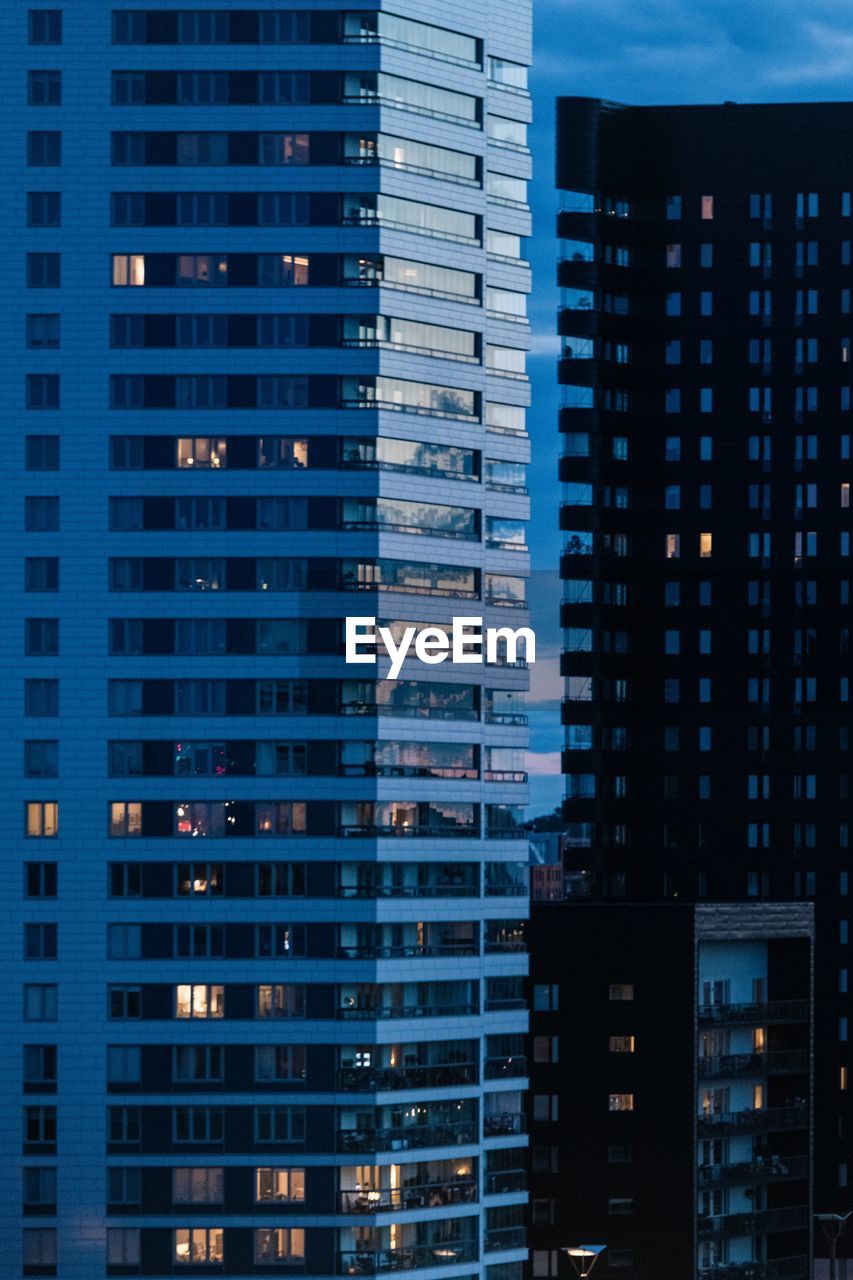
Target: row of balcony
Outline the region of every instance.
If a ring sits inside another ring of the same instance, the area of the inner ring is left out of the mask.
[[[809,1166],[808,1157],[804,1155],[781,1158],[775,1155],[767,1159],[761,1157],[748,1161],[729,1164],[701,1165],[698,1171],[698,1184],[701,1189],[726,1186],[749,1186],[778,1181],[791,1181],[808,1178]]]
[[[467,1121],[460,1121],[428,1125],[412,1125],[400,1128],[359,1128],[338,1130],[338,1150],[347,1153],[373,1153],[385,1150],[406,1150],[459,1145],[475,1145],[479,1140],[478,1124]],[[484,1138],[523,1135],[526,1131],[526,1116],[518,1112],[503,1112],[484,1116],[482,1129]]]
[[[785,1206],[787,1207],[753,1212],[744,1212],[700,1217],[698,1224],[699,1240],[720,1236],[752,1236],[785,1231],[803,1229],[808,1225],[808,1208],[804,1206]]]
[[[807,1128],[808,1119],[807,1109],[804,1103],[797,1102],[781,1107],[757,1109],[747,1109],[737,1112],[701,1115],[697,1120],[697,1130],[700,1136],[711,1136],[716,1137],[731,1133],[752,1132],[764,1130],[781,1130]]]
[[[808,1022],[809,1010],[808,1002],[804,1000],[789,1000],[765,1002],[700,1005],[698,1013],[699,1025],[752,1024],[766,1025],[771,1024]]]
[[[767,1075],[805,1072],[808,1067],[808,1058],[804,1049],[763,1053],[752,1053],[717,1055],[699,1058],[698,1073],[700,1079],[760,1075]]]
[[[479,1083],[477,1063],[472,1062],[422,1066],[343,1068],[337,1074],[337,1089],[343,1092],[373,1092],[475,1085]],[[523,1055],[486,1058],[482,1075],[486,1079],[522,1079],[528,1075],[527,1060]]]
[[[811,1274],[810,1260],[806,1255],[763,1261],[748,1261],[733,1263],[719,1263],[699,1269],[700,1280],[808,1280]]]

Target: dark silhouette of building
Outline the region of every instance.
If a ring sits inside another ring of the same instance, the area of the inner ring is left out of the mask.
[[[844,1213],[849,1206],[848,975],[851,382],[851,180],[843,162],[853,136],[853,104],[635,108],[569,97],[558,105],[562,482],[566,749],[565,866],[569,905],[538,908],[559,915],[561,937],[583,928],[588,903],[661,904],[649,918],[648,946],[663,947],[671,926],[650,925],[670,904],[813,902],[815,911],[815,1208]],[[681,1124],[693,1122],[671,1107],[659,1106],[658,1124],[677,1142]],[[685,1033],[673,1009],[670,1034],[656,1048],[661,1062]],[[597,982],[598,950],[590,948],[583,961],[588,981]],[[591,1103],[573,1093],[562,1127]],[[755,1275],[781,1275],[755,1252]],[[585,1034],[606,1033],[603,1020]]]

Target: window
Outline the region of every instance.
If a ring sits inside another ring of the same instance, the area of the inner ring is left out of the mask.
[[[54,984],[25,984],[24,989],[24,1021],[56,1021],[58,1004],[58,987]]]
[[[110,804],[109,833],[110,837],[136,837],[142,835],[142,806],[140,802],[114,802]]]
[[[55,679],[27,679],[24,684],[25,706],[25,715],[29,717],[56,717],[59,712],[59,682]]]
[[[55,777],[58,773],[58,740],[27,740],[24,744],[24,772],[26,777]]]
[[[107,1265],[136,1266],[140,1261],[140,1228],[108,1228],[106,1232],[107,1252]]]
[[[42,10],[31,9],[28,13],[28,44],[33,45],[60,45],[62,41],[62,11],[58,9]]]
[[[614,1053],[635,1053],[635,1037],[632,1035],[614,1035],[609,1037],[609,1052]]]
[[[32,801],[26,803],[26,820],[25,833],[27,837],[56,837],[58,833],[58,803],[47,801]]]
[[[59,652],[59,620],[54,618],[26,618],[25,623],[25,653],[29,656],[56,656]],[[27,575],[26,584],[28,590],[42,590],[55,589],[55,584],[52,588],[49,580],[40,572],[33,574],[30,564],[34,564],[37,570],[41,569],[44,561],[36,561],[27,563]]]
[[[141,987],[135,986],[111,985],[108,989],[108,1017],[115,1020],[134,1020],[141,1018]]]
[[[257,989],[257,1016],[263,1018],[294,1017],[305,1017],[305,986],[300,984],[279,984],[260,984]]]
[[[54,409],[59,407],[60,399],[60,379],[58,374],[27,374],[25,379],[26,395],[26,408],[31,409]]]
[[[57,227],[61,225],[61,194],[57,192],[27,192],[27,225],[31,227]]]
[[[257,1203],[302,1203],[305,1198],[305,1168],[275,1167],[261,1167],[255,1169],[255,1199]]]
[[[713,195],[703,195],[701,198],[701,216],[702,220],[712,220],[714,217],[714,199]]]
[[[175,1017],[196,1019],[219,1018],[224,1017],[224,989],[222,985],[200,984],[179,984],[175,989]]]
[[[27,274],[27,288],[58,288],[60,284],[60,255],[56,253],[28,253],[26,258]]]
[[[186,1143],[201,1143],[222,1142],[224,1129],[224,1114],[221,1107],[190,1106],[180,1106],[173,1110],[173,1136],[175,1142]]]
[[[50,862],[26,862],[24,869],[24,891],[26,897],[56,897],[58,884],[57,864]]]
[[[139,1046],[121,1045],[109,1045],[107,1049],[107,1079],[109,1084],[138,1084],[141,1079],[141,1050]]]
[[[27,132],[27,164],[31,167],[55,167],[61,165],[61,142],[62,134],[58,131],[46,131],[40,130]]]
[[[263,1106],[255,1108],[255,1137],[257,1142],[305,1142],[305,1110],[300,1107],[276,1106]]]
[[[24,1064],[23,1077],[25,1086],[30,1085],[50,1085],[55,1086],[57,1079],[57,1050],[55,1045],[24,1045]]]
[[[258,1228],[255,1232],[254,1258],[256,1263],[303,1263],[305,1256],[305,1232],[303,1228],[274,1227],[276,1228]]]
[[[57,1232],[55,1228],[43,1228],[23,1228],[23,1263],[25,1267],[32,1267],[41,1268],[48,1267],[55,1268],[57,1261]]]
[[[26,496],[25,501],[25,527],[28,532],[53,532],[59,530],[59,497]]]
[[[23,1202],[25,1209],[36,1206],[55,1206],[57,1198],[56,1193],[56,1167],[48,1167],[30,1166],[23,1169]]]
[[[634,1095],[630,1093],[611,1093],[608,1097],[608,1110],[612,1112],[625,1112],[634,1110]]]
[[[224,1257],[222,1228],[189,1227],[191,1228],[179,1228],[174,1231],[173,1257],[175,1262],[181,1264],[200,1264],[221,1263]]]
[[[224,1169],[220,1167],[177,1167],[172,1169],[172,1204],[222,1204],[224,1196]]]
[[[109,924],[107,930],[107,956],[111,959],[136,959],[141,958],[141,924]],[[119,866],[124,864],[113,864]]]
[[[28,75],[28,106],[54,106],[61,105],[61,70],[29,70]]]
[[[614,1001],[630,1001],[634,1000],[634,988],[633,984],[611,984],[609,987],[609,1000]]]

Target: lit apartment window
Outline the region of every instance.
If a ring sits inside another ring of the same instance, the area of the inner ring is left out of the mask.
[[[145,286],[145,256],[141,254],[114,254],[112,258],[112,285],[117,286]]]
[[[612,1053],[634,1053],[635,1049],[635,1037],[632,1035],[616,1035],[609,1037],[609,1051]]]
[[[280,984],[262,984],[257,987],[257,1016],[263,1018],[281,1018],[294,1017],[301,1018],[305,1016],[305,985]]]
[[[610,1093],[608,1103],[608,1110],[612,1112],[625,1112],[634,1110],[634,1095],[631,1093]]]
[[[175,1018],[190,1019],[220,1018],[224,1016],[224,989],[222,985],[200,984],[179,984],[175,989]]]
[[[173,1255],[175,1263],[188,1264],[199,1264],[220,1263],[224,1260],[223,1239],[223,1232],[221,1228],[190,1227],[175,1229]]]
[[[26,803],[26,827],[25,832],[27,837],[56,837],[58,833],[58,803],[47,801],[34,801]]]
[[[714,217],[714,199],[713,195],[703,195],[701,198],[701,216],[702,220],[712,220]]]
[[[710,558],[712,555],[713,541],[713,534],[710,532],[701,532],[699,536],[699,550],[700,558]]]
[[[301,1228],[270,1227],[256,1229],[254,1254],[255,1262],[260,1264],[291,1263],[303,1263],[305,1256],[305,1231]]]
[[[260,1167],[255,1170],[255,1202],[292,1203],[303,1202],[305,1198],[305,1168],[292,1168]]]

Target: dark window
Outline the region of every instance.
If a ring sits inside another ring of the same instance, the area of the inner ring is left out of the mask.
[[[29,314],[27,318],[27,346],[31,348],[46,348],[55,349],[60,346],[60,316],[56,314]]]
[[[27,192],[27,226],[53,227],[61,225],[61,194],[57,192]]]
[[[54,591],[58,590],[59,584],[59,561],[57,557],[26,557],[25,562],[25,589],[31,592]]]
[[[25,651],[28,656],[57,656],[59,651],[59,620],[55,618],[26,618],[25,623]]]
[[[62,11],[58,9],[28,11],[28,43],[32,45],[60,45],[62,41]]]
[[[29,923],[24,925],[24,958],[29,959],[56,959],[58,951],[58,926],[54,923]]]
[[[50,862],[27,862],[25,866],[25,897],[56,897],[58,889],[58,864]]]
[[[53,106],[60,105],[62,100],[61,81],[61,70],[28,70],[28,104],[32,106]]]
[[[57,1079],[57,1048],[53,1045],[24,1045],[24,1082],[28,1084],[46,1084],[55,1083]]]
[[[33,288],[58,288],[60,284],[60,253],[27,253],[27,286]]]
[[[26,437],[26,469],[35,471],[48,470],[59,470],[59,436],[45,435],[31,435]]]
[[[59,407],[60,401],[60,378],[58,374],[39,373],[26,375],[26,405],[28,409],[54,409]]]
[[[52,167],[59,166],[61,162],[61,133],[57,131],[29,131],[27,135],[27,165],[36,167],[47,166]]]
[[[53,678],[27,679],[25,683],[25,715],[29,717],[56,717],[59,713],[59,681]]]
[[[24,746],[24,771],[26,777],[55,777],[58,773],[58,740],[26,740]]]
[[[59,497],[27,496],[25,500],[25,527],[27,531],[40,532],[54,532],[59,530]]]

